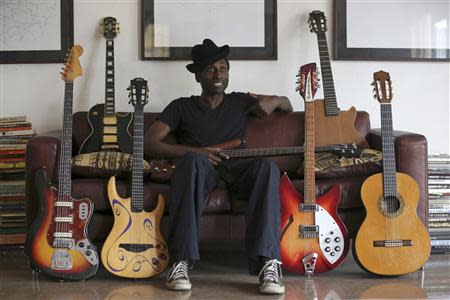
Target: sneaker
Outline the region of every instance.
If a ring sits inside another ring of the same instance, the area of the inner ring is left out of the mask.
[[[259,274],[259,278],[260,284],[259,289],[261,293],[266,294],[282,294],[285,292],[285,288],[281,280],[282,276],[281,271],[281,263],[278,259],[267,260]]]
[[[166,287],[170,290],[183,291],[187,291],[191,289],[191,284],[188,275],[189,264],[188,261],[179,261],[174,263],[168,273],[165,283]]]

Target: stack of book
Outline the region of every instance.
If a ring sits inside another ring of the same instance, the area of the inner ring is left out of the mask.
[[[25,153],[28,140],[35,135],[35,131],[24,115],[16,117],[10,117],[0,118],[0,245],[19,245],[24,243],[26,234],[25,191]]]
[[[450,154],[440,154],[438,155],[429,155],[428,160],[428,170],[429,174],[428,178],[429,192],[429,231],[431,239],[432,253],[439,253],[450,252]]]

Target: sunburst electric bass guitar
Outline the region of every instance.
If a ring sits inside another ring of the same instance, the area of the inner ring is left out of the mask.
[[[369,148],[368,143],[355,127],[355,123],[357,112],[354,106],[347,111],[341,111],[337,104],[333,78],[326,37],[327,25],[325,14],[321,11],[316,10],[310,13],[309,18],[310,31],[316,33],[317,35],[320,63],[321,67],[324,96],[323,100],[314,100],[315,120],[315,145],[322,145],[342,143],[347,144],[354,143],[365,148]]]
[[[143,176],[143,141],[144,117],[143,108],[147,101],[147,82],[141,78],[136,78],[130,81],[130,101],[134,106],[134,126],[133,149],[132,182],[132,191],[131,198],[123,199],[117,193],[114,176],[108,181],[108,195],[114,216],[114,225],[103,246],[101,256],[104,267],[114,275],[130,278],[145,278],[154,276],[164,271],[169,261],[168,249],[159,228],[160,221],[164,211],[164,198],[159,194],[157,206],[152,212],[146,212],[143,208],[144,197]]]
[[[392,97],[392,87],[389,73],[382,71],[374,72],[374,81],[373,81],[375,96],[380,103],[383,162],[383,173],[372,175],[364,181],[361,190],[361,196],[366,212],[366,216],[357,234],[353,252],[356,260],[362,268],[369,272],[381,275],[398,275],[416,271],[424,265],[430,254],[430,239],[427,230],[417,215],[417,206],[420,194],[418,185],[414,179],[407,174],[396,172],[395,150],[392,119],[391,101]]]
[[[25,247],[27,256],[32,268],[38,272],[60,279],[75,280],[87,279],[95,274],[98,268],[98,256],[95,248],[87,236],[87,228],[93,212],[93,205],[89,199],[82,199],[78,200],[71,197],[72,122],[73,92],[73,80],[82,74],[79,58],[83,51],[82,46],[74,45],[70,51],[62,73],[62,78],[65,82],[64,115],[59,164],[59,171],[58,188],[53,187],[48,180],[44,168],[37,170],[35,176],[35,182],[39,199],[38,213],[27,236]]]
[[[298,193],[286,174],[282,176],[279,189],[281,205],[281,230],[280,251],[283,268],[291,272],[310,275],[332,270],[342,263],[348,252],[349,246],[348,232],[344,224],[340,219],[337,213],[337,207],[340,200],[341,189],[338,185],[333,186],[327,193],[316,198],[315,188],[314,157],[314,102],[313,98],[317,88],[316,69],[316,63],[311,63],[301,67],[299,74],[298,89],[305,102],[305,168],[304,193],[303,197]]]

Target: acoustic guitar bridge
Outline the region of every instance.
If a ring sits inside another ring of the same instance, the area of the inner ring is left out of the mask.
[[[375,240],[377,241],[373,241],[373,246],[376,247],[386,247],[390,248],[393,247],[397,247],[412,246],[412,240]]]

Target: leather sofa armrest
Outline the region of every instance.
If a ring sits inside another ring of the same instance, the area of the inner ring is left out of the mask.
[[[414,178],[419,186],[420,192],[420,197],[417,209],[418,215],[425,225],[428,226],[428,150],[426,137],[420,134],[402,131],[394,131],[395,156],[397,173],[399,172],[407,174]],[[369,144],[372,149],[382,150],[381,129],[372,129],[367,138]]]
[[[49,136],[37,136],[30,139],[27,144],[26,155],[26,168],[25,172],[26,190],[27,223],[29,227],[36,216],[37,209],[39,202],[35,187],[35,181],[34,177],[36,170],[42,167],[46,168],[48,179],[52,182],[56,181],[58,171],[57,169],[58,153],[60,145],[60,142],[58,138]]]

